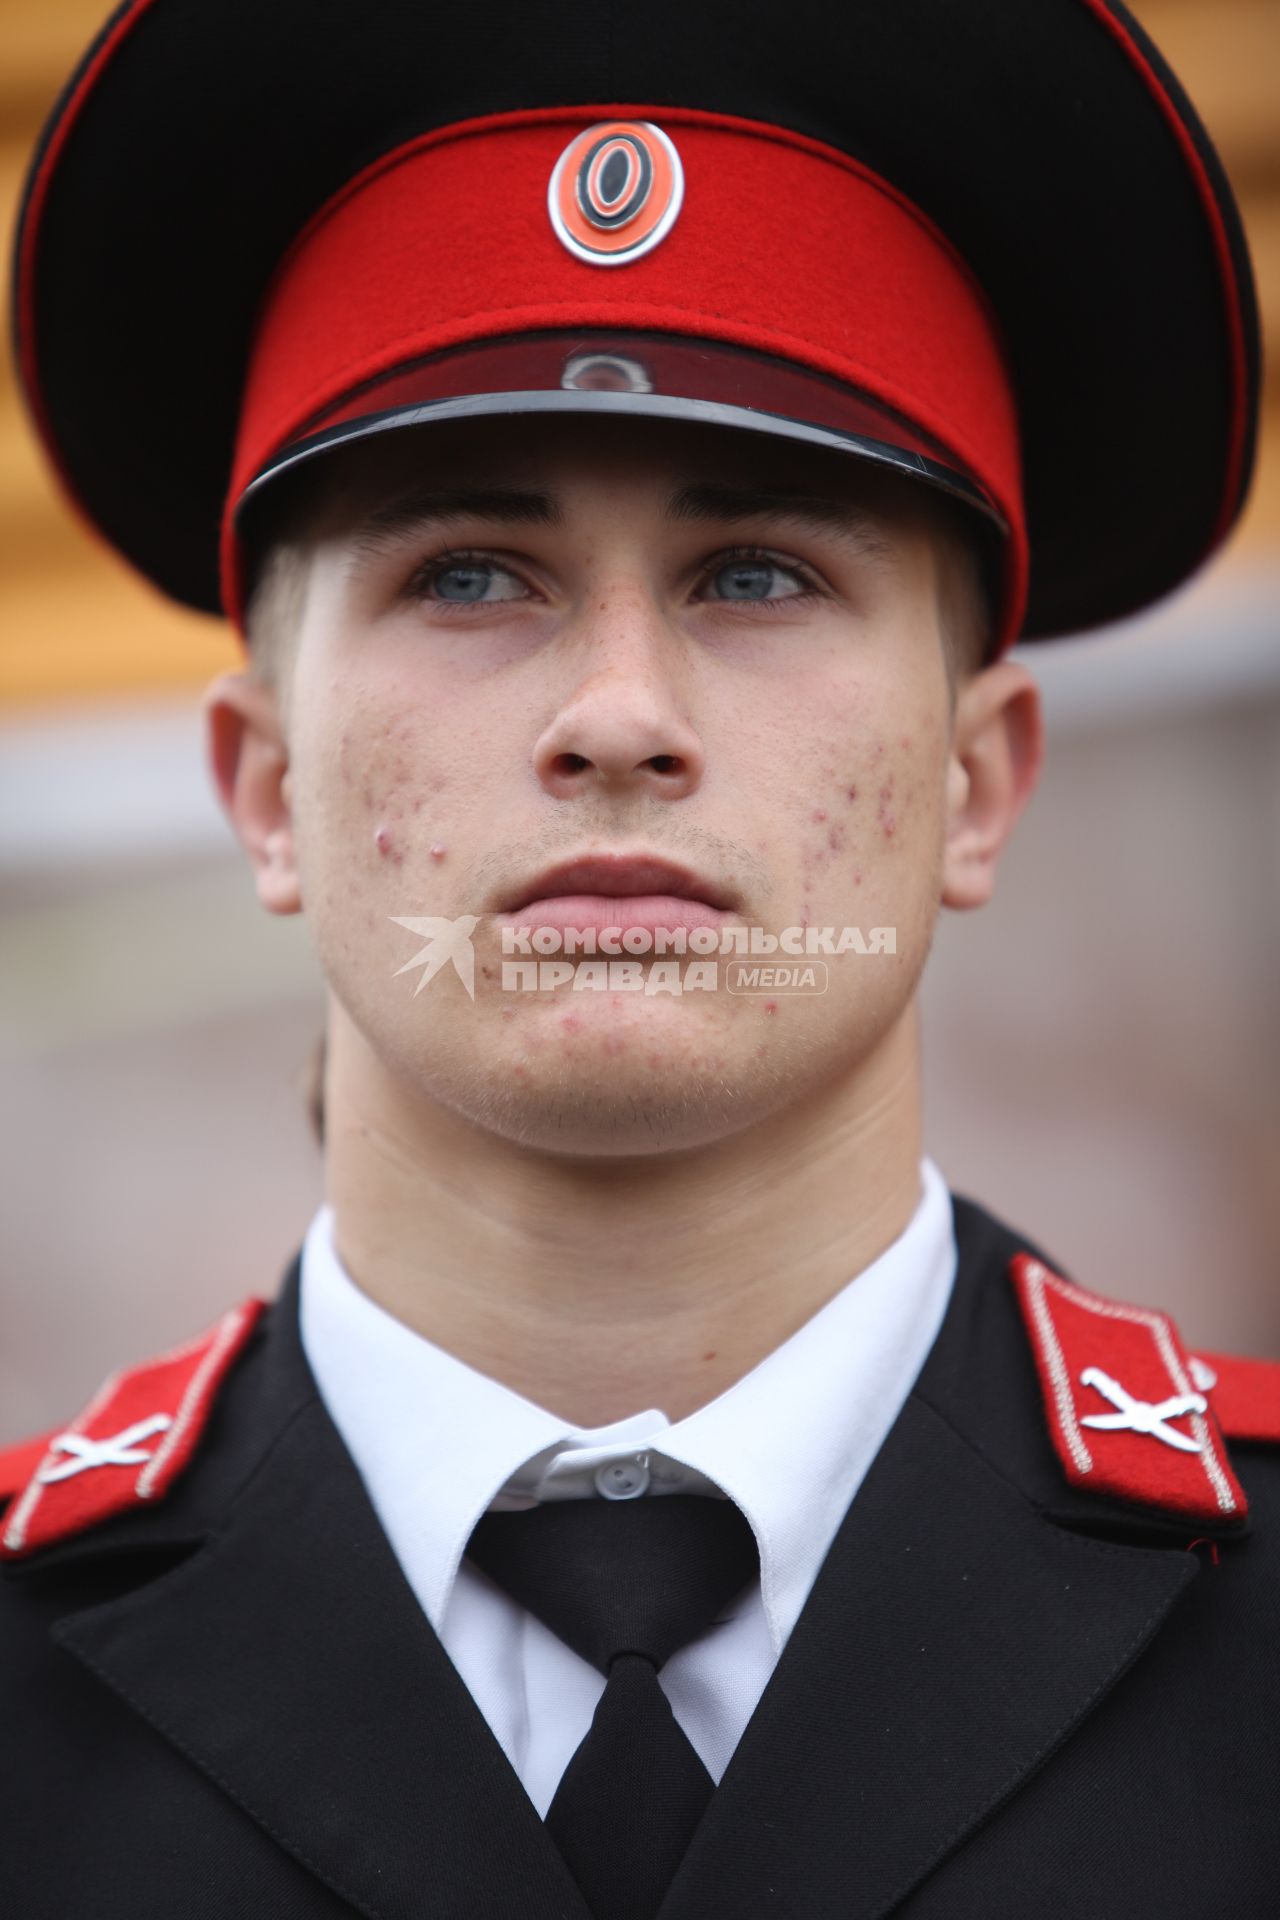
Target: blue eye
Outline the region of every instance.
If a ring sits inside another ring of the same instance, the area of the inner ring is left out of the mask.
[[[437,598],[455,603],[473,603],[509,600],[519,597],[519,585],[507,569],[482,561],[458,561],[433,569],[427,582]]]
[[[792,597],[805,592],[806,584],[796,571],[766,558],[744,558],[722,565],[711,577],[715,597],[729,601],[765,601]]]

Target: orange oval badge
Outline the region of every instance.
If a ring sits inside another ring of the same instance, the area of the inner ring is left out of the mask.
[[[677,150],[668,136],[652,123],[610,122],[595,124],[575,137],[559,158],[551,177],[547,199],[551,221],[558,238],[576,257],[601,266],[624,264],[650,251],[666,236],[677,218],[683,198],[683,169]]]

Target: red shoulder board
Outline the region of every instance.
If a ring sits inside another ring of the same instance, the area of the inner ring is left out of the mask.
[[[1280,1361],[1223,1355],[1207,1352],[1191,1357],[1192,1383],[1207,1395],[1225,1436],[1247,1442],[1280,1443]]]
[[[0,1500],[7,1499],[25,1487],[35,1471],[44,1459],[51,1441],[60,1429],[53,1429],[44,1434],[13,1445],[0,1453]]]
[[[1082,1489],[1204,1522],[1244,1517],[1247,1499],[1229,1464],[1218,1422],[1174,1326],[1166,1315],[1090,1294],[1025,1252],[1012,1258],[1011,1274],[1030,1336],[1054,1445],[1068,1480]]]
[[[0,1458],[0,1493],[23,1489],[9,1511],[0,1542],[0,1556],[14,1558],[78,1533],[138,1503],[161,1498],[190,1461],[223,1379],[252,1331],[266,1303],[255,1298],[232,1310],[202,1336],[143,1364],[110,1377],[77,1420],[41,1440],[24,1443]]]

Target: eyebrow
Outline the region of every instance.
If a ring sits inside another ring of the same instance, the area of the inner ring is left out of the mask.
[[[550,493],[503,487],[448,489],[414,489],[386,501],[365,515],[349,539],[353,550],[362,555],[375,558],[404,535],[433,524],[462,520],[479,520],[505,524],[558,525],[564,519],[558,502]]]
[[[747,486],[701,481],[676,490],[666,502],[666,517],[677,522],[739,523],[752,520],[768,520],[839,535],[865,557],[883,561],[891,558],[891,546],[877,518],[845,498],[809,489]],[[554,493],[507,486],[447,489],[415,488],[397,495],[368,512],[350,536],[351,549],[360,556],[376,558],[405,536],[430,525],[462,520],[478,520],[501,524],[559,526],[565,522],[562,508]]]
[[[672,495],[667,506],[668,516],[676,520],[734,522],[764,519],[840,535],[866,557],[887,562],[893,551],[882,525],[872,513],[837,495],[799,488],[763,488],[712,483],[701,483],[684,487]]]

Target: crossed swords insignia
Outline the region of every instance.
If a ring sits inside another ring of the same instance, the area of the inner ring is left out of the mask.
[[[1080,1417],[1082,1425],[1101,1430],[1128,1430],[1148,1435],[1182,1452],[1201,1452],[1201,1443],[1167,1423],[1190,1413],[1205,1413],[1208,1403],[1198,1391],[1175,1395],[1156,1404],[1138,1399],[1099,1367],[1089,1366],[1080,1374],[1081,1385],[1097,1389],[1116,1411]],[[172,1423],[170,1415],[158,1413],[128,1426],[116,1434],[95,1439],[73,1432],[62,1433],[50,1441],[50,1450],[71,1456],[58,1463],[41,1469],[36,1477],[41,1484],[55,1484],[91,1469],[104,1466],[128,1466],[146,1463],[152,1456],[140,1443],[167,1430]]]
[[[173,1422],[168,1414],[157,1413],[127,1427],[114,1435],[93,1439],[74,1432],[67,1432],[57,1436],[50,1442],[50,1450],[68,1454],[70,1458],[41,1469],[36,1477],[40,1484],[48,1485],[62,1481],[89,1469],[105,1466],[128,1466],[145,1463],[151,1458],[151,1451],[140,1446],[141,1442],[167,1430]]]
[[[1159,1403],[1151,1403],[1136,1398],[1100,1368],[1091,1365],[1080,1374],[1081,1385],[1093,1387],[1116,1408],[1116,1412],[1081,1417],[1081,1425],[1103,1430],[1129,1430],[1153,1437],[1181,1452],[1201,1452],[1201,1443],[1167,1423],[1188,1413],[1205,1413],[1208,1403],[1201,1393],[1191,1392],[1172,1396]]]

